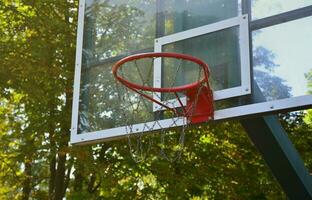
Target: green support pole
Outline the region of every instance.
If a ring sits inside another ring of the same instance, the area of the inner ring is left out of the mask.
[[[277,116],[266,116],[262,117],[242,120],[241,122],[248,134],[250,138],[261,154],[274,175],[288,197],[289,199],[298,200],[312,199],[312,179],[298,153],[289,139],[285,131],[278,120]]]

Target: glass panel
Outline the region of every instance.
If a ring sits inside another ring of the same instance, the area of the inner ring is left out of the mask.
[[[83,46],[85,56],[83,59],[87,57],[89,61],[96,62],[122,54],[128,54],[132,52],[148,49],[152,51],[155,38],[212,23],[237,16],[240,9],[240,0],[208,0],[168,0],[164,1],[148,0],[86,0]]]
[[[235,87],[241,85],[240,59],[239,48],[239,31],[238,27],[233,27],[224,30],[184,40],[163,46],[163,51],[182,53],[192,55],[201,59],[209,65],[211,74],[210,78],[210,82],[214,91],[224,89]],[[198,80],[198,68],[190,66],[185,66],[177,77],[183,84],[188,79]],[[165,65],[163,68],[163,77],[174,77],[176,72],[175,70],[171,71]],[[164,78],[163,83],[165,87],[170,87],[170,80],[168,83]]]
[[[273,0],[275,1],[269,0],[252,0],[252,19],[257,19],[267,17],[273,15],[279,14],[283,12],[285,12],[296,9],[311,5],[312,5],[312,0]]]
[[[156,18],[156,0],[146,0],[142,1],[134,0],[116,0],[112,1],[100,0],[86,0],[84,33],[84,41],[83,45],[84,51],[88,58],[94,60],[101,60],[131,51],[152,47],[154,43]]]
[[[140,105],[139,109],[131,107],[128,102],[121,102],[117,94],[116,82],[111,73],[112,64],[126,55],[136,52],[140,52],[153,51],[154,39],[161,36],[197,27],[233,17],[237,16],[240,11],[240,0],[218,0],[108,0],[86,0],[85,9],[82,62],[81,83],[79,115],[79,132],[89,132],[118,127],[129,124],[129,121],[134,124],[148,121],[152,121],[156,118],[164,118],[152,112],[152,103],[135,95],[131,96],[132,105]],[[150,85],[152,79],[141,81],[135,78],[140,74],[131,72],[131,68],[124,70],[132,81],[139,84],[146,84]],[[229,59],[223,63],[218,63],[216,58],[213,64],[225,70],[219,73],[230,73],[230,70],[235,68],[228,69],[227,66],[236,62]],[[231,36],[220,36],[218,40],[223,43],[229,43],[227,47],[236,48],[237,46],[231,44]],[[195,47],[188,52],[191,54],[197,51],[203,50],[203,47],[195,49]],[[126,112],[133,112],[135,109],[136,115],[129,114],[125,117]],[[205,43],[211,42],[212,39],[204,39]],[[194,38],[194,42],[198,44],[200,39]],[[176,45],[177,52],[182,49]],[[192,82],[192,79],[186,78],[186,81]],[[141,70],[139,64],[139,69],[144,73],[148,71]],[[211,44],[208,49],[214,49]],[[234,85],[238,83],[235,79]],[[222,38],[229,41],[222,41]],[[221,52],[221,48],[216,48]],[[216,55],[215,52],[210,55]],[[228,54],[228,52],[222,52]]]
[[[241,11],[241,0],[178,0],[165,0],[164,3],[165,33],[165,35],[171,34],[190,29],[209,24],[224,20],[230,18],[238,16]]]
[[[106,64],[87,69],[82,71],[81,90],[80,94],[79,115],[79,133],[88,132],[118,127],[133,123],[135,124],[147,121],[153,121],[154,117],[152,113],[152,102],[145,99],[135,93],[131,92],[116,82],[111,72],[111,63]],[[139,72],[135,72],[130,73],[131,69],[127,69],[127,67],[132,68],[134,66],[128,66],[121,72],[131,81],[135,80],[135,76],[139,76]],[[149,75],[145,74],[143,75],[146,77]],[[149,69],[145,72],[148,73]],[[132,71],[136,71],[133,68]]]
[[[297,96],[306,95],[312,88],[308,86],[308,79],[312,80],[312,58],[311,54],[312,50],[312,40],[311,36],[312,28],[312,17],[309,17],[263,29],[253,32],[253,59],[254,77],[257,83],[267,100],[281,99],[293,96]]]
[[[266,28],[253,32],[252,36],[253,46],[253,66],[254,78],[256,85],[254,93],[258,93],[257,86],[264,97],[263,101],[268,101],[312,94],[312,59],[311,55],[312,49],[312,39],[310,35],[312,31],[312,17],[308,17],[302,19]],[[248,97],[233,98],[215,102],[215,110],[250,104],[252,103]]]

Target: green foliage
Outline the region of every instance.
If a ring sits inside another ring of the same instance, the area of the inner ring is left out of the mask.
[[[9,195],[3,195],[10,199],[19,198],[23,199],[34,198],[48,198],[49,179],[54,176],[50,170],[62,171],[55,167],[64,165],[57,160],[57,165],[50,165],[56,158],[56,153],[60,157],[63,148],[67,146],[70,119],[71,89],[73,75],[75,46],[74,48],[76,23],[71,23],[76,20],[77,10],[77,2],[69,1],[5,1],[0,2],[0,74],[1,108],[5,109],[1,122],[1,155],[4,155],[2,164],[3,170],[1,174],[1,185],[7,189]],[[55,184],[51,190],[53,194],[58,186]]]
[[[187,133],[185,146],[180,161],[169,162],[162,158],[158,147],[159,135],[146,136],[146,140],[151,139],[156,142],[145,161],[138,163],[134,162],[129,151],[127,139],[80,147],[69,147],[68,143],[73,81],[76,24],[78,1],[48,0],[43,1],[25,0],[1,0],[0,6],[0,199],[61,199],[65,196],[69,199],[215,199],[285,199],[284,195],[277,183],[272,177],[260,156],[248,139],[246,134],[238,122],[229,122],[192,127]],[[312,114],[309,110],[307,113],[295,113],[283,118],[284,124],[310,170],[312,165],[311,146]],[[113,7],[109,9],[98,6],[97,10],[113,13],[117,19],[126,24],[143,13],[126,7]],[[272,54],[261,49],[258,54],[269,56],[270,65],[274,66]],[[151,38],[142,36],[152,34],[142,31],[139,35],[143,42],[150,42]],[[114,53],[95,46],[93,50],[99,54]],[[167,151],[173,151],[176,146],[173,140],[167,143]],[[115,44],[115,51],[124,46],[124,41],[120,41]],[[114,19],[105,19],[106,15],[102,15],[105,20],[96,23],[107,23]],[[114,31],[121,32],[124,28],[116,25]],[[112,106],[118,106],[118,101],[111,100]],[[99,44],[105,42],[104,37],[99,37]],[[112,40],[118,41],[116,34],[112,36]],[[109,90],[112,86],[106,85],[105,89]],[[156,31],[150,28],[151,33]],[[130,38],[136,38],[135,34]],[[107,79],[103,79],[104,85]]]
[[[284,198],[283,194],[279,187],[271,176],[266,166],[260,156],[251,144],[239,123],[233,122],[228,123],[220,123],[191,128],[188,132],[186,138],[186,145],[183,151],[182,158],[174,162],[169,162],[160,156],[158,148],[154,146],[145,161],[138,163],[134,163],[128,150],[127,141],[120,141],[110,142],[90,147],[78,147],[73,149],[79,165],[76,172],[79,172],[85,182],[90,184],[91,177],[95,177],[92,186],[99,186],[92,192],[88,192],[88,185],[81,185],[82,189],[79,190],[78,194],[75,192],[70,195],[71,199],[77,199],[77,196],[87,199],[258,199],[269,199]],[[160,136],[155,134],[152,139],[157,142]],[[172,149],[175,144],[168,143],[168,150]],[[75,177],[80,177],[76,173]],[[74,185],[72,190],[75,190]]]
[[[21,141],[15,140],[18,135],[21,132],[20,127],[25,121],[21,115],[23,109],[19,106],[21,95],[13,93],[9,98],[1,98],[0,111],[0,144],[1,148],[0,157],[0,180],[2,180],[0,184],[0,197],[14,197],[14,192],[11,188],[16,189],[20,186],[18,181],[22,178],[22,171],[19,167],[20,156],[19,147]]]
[[[289,113],[285,115],[282,116],[283,121],[282,121],[285,128],[295,146],[302,158],[306,166],[311,173],[312,171],[312,134],[312,120],[311,122],[312,116],[312,110],[308,110],[304,111],[296,112]]]

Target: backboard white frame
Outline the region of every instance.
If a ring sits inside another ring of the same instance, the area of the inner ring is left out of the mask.
[[[249,50],[249,38],[248,19],[248,15],[240,15],[235,17],[211,24],[188,30],[169,35],[155,39],[154,46],[154,52],[161,52],[164,45],[172,44],[179,41],[185,40],[196,37],[205,35],[211,33],[228,29],[234,27],[238,27],[239,31],[238,37],[240,62],[240,69],[241,85],[236,87],[229,88],[216,91],[213,91],[213,96],[215,101],[224,99],[246,95],[251,94],[251,72]],[[154,59],[154,78],[153,83],[155,88],[160,88],[162,84],[161,81],[162,79],[161,58]],[[180,103],[174,99],[167,101],[163,101],[161,102],[168,106],[179,107]],[[153,110],[156,111],[162,109],[158,104],[154,103],[153,106]],[[159,101],[161,101],[161,94],[157,93],[152,97]],[[186,102],[185,98],[181,98],[182,103]]]

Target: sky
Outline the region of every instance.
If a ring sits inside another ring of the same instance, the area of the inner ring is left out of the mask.
[[[275,69],[273,75],[278,76],[286,81],[285,83],[292,88],[292,96],[299,96],[304,95],[308,92],[307,82],[304,76],[305,73],[312,69],[312,17],[308,17],[285,23],[262,29],[260,33],[254,37],[253,45],[256,46],[260,45],[272,51],[276,57],[274,61],[280,66]],[[253,11],[253,19],[257,19],[268,16],[310,5],[312,5],[312,0],[257,0],[252,7]]]

